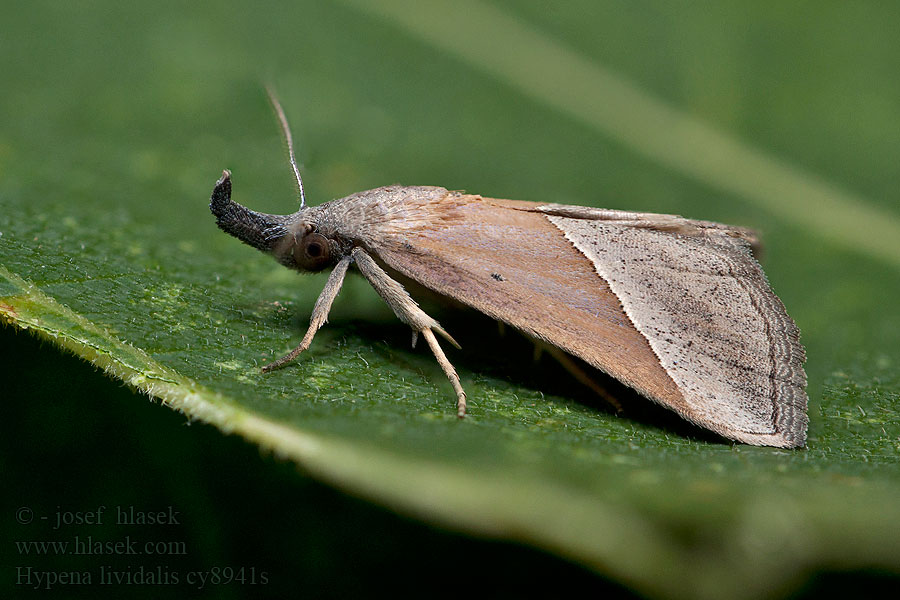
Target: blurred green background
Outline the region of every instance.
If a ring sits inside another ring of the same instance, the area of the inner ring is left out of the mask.
[[[223,585],[204,592],[212,597],[405,593],[471,584],[503,596],[583,583],[609,593],[671,596],[819,594],[892,582],[900,567],[900,432],[897,421],[900,392],[900,177],[896,158],[900,153],[900,9],[894,3],[370,2],[345,1],[285,3],[4,3],[0,27],[0,298],[7,327],[1,332],[4,472],[4,585],[19,596],[32,593],[12,583],[23,558],[13,540],[60,539],[42,525],[15,522],[19,506],[52,515],[58,505],[86,511],[99,504],[182,508],[186,524],[175,530],[146,529],[139,535],[186,541],[191,552],[171,561],[173,571],[254,565],[273,574],[267,587]],[[408,333],[362,282],[349,281],[306,361],[265,380],[255,367],[295,343],[324,280],[296,277],[216,230],[205,203],[222,168],[233,169],[236,200],[262,212],[287,213],[297,206],[290,173],[261,84],[273,83],[290,118],[311,203],[390,183],[440,185],[490,196],[668,213],[755,227],[764,233],[766,273],[800,327],[809,356],[811,438],[808,449],[792,453],[722,444],[627,395],[630,413],[618,419],[545,360],[534,369],[527,342],[495,336],[492,325],[472,315],[438,314],[466,351],[450,354],[470,394],[473,415],[462,428],[453,423],[450,388],[426,353],[408,350]],[[185,419],[14,328],[26,326],[46,337],[123,361],[122,340],[197,387],[321,442],[338,443],[356,462],[281,451],[354,498],[298,473],[295,463]],[[127,557],[67,558],[33,560],[45,569],[139,565]],[[157,594],[155,587],[83,587],[63,594]],[[541,550],[463,536],[463,532],[525,543]],[[80,535],[117,536],[121,530],[80,528]],[[435,475],[406,482],[398,473]],[[178,585],[166,593],[194,593]]]

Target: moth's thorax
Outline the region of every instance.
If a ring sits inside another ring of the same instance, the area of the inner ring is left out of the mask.
[[[332,239],[345,241],[351,244],[370,247],[387,238],[423,227],[433,227],[446,216],[447,212],[461,195],[441,187],[419,186],[395,186],[383,187],[361,192],[314,207],[309,208],[305,218],[314,224],[315,230]]]

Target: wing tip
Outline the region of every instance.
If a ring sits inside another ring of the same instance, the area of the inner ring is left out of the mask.
[[[805,447],[807,439],[808,418],[805,402],[802,407],[791,404],[785,404],[779,405],[774,426],[774,431],[770,433],[758,433],[725,428],[717,429],[719,434],[735,441],[751,445],[776,447],[789,449]]]

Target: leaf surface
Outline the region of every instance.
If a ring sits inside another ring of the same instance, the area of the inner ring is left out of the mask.
[[[808,35],[772,23],[755,3],[718,6],[716,15],[587,3],[545,13],[540,2],[471,6],[448,22],[440,5],[409,13],[404,2],[385,2],[371,10],[351,1],[265,10],[241,7],[98,5],[90,10],[35,3],[10,12],[0,54],[8,91],[0,99],[5,121],[0,137],[0,319],[49,339],[189,415],[288,456],[325,481],[419,518],[473,533],[520,540],[574,559],[646,593],[675,597],[749,596],[786,589],[813,569],[900,568],[900,428],[897,424],[900,398],[900,255],[895,158],[900,152],[900,135],[889,128],[897,78],[884,75],[900,56],[894,42],[896,15],[824,9],[811,24],[802,13],[782,15]],[[263,376],[258,367],[296,344],[325,278],[297,276],[218,231],[205,204],[223,167],[233,170],[236,200],[261,212],[293,213],[297,200],[259,80],[272,79],[291,118],[312,203],[389,183],[441,185],[491,196],[670,213],[755,227],[765,232],[767,275],[802,330],[808,356],[811,431],[805,451],[723,444],[610,383],[629,411],[619,418],[546,357],[534,365],[529,343],[473,314],[431,309],[464,348],[449,352],[470,398],[470,418],[457,422],[450,387],[425,348],[409,349],[409,333],[361,280],[349,280],[311,350],[289,368]],[[555,59],[547,64],[512,60],[492,46],[527,40]],[[562,80],[547,92],[545,76],[554,68],[589,78]],[[597,73],[613,73],[625,88],[598,86]],[[604,100],[619,105],[619,128],[602,112]],[[469,45],[436,37],[441,23]],[[651,105],[627,101],[634,89]],[[626,126],[653,118],[646,131]],[[864,35],[878,51],[854,43]]]

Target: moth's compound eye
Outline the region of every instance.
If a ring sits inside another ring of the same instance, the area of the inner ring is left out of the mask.
[[[304,270],[311,271],[321,270],[331,263],[331,247],[328,239],[323,235],[316,233],[307,233],[295,247],[293,251],[294,259],[298,267]]]

